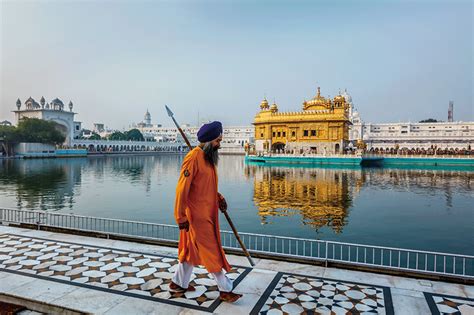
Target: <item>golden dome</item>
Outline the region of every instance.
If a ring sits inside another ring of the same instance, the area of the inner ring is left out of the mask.
[[[320,89],[320,87],[318,87],[316,96],[314,96],[311,100],[303,102],[303,110],[311,110],[326,109],[330,107],[331,105],[331,101],[330,97],[326,98],[323,96],[321,96]]]
[[[278,110],[277,104],[275,103],[274,103],[270,106],[270,110],[273,112],[277,112]]]
[[[323,105],[327,103],[328,101],[327,99],[321,96],[317,97],[319,98],[314,98],[311,100],[306,102],[306,106],[317,105]]]
[[[263,111],[263,109],[267,109],[269,108],[269,104],[267,100],[266,99],[265,97],[260,104],[260,107]]]
[[[317,95],[312,99],[306,103],[308,104],[306,105],[314,105],[327,103],[327,101],[322,95],[321,97],[320,91],[320,87],[318,87],[317,90]]]

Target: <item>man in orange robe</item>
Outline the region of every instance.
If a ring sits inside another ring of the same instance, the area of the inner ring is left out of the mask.
[[[175,218],[179,226],[180,234],[178,253],[179,264],[171,283],[170,290],[182,292],[196,290],[189,284],[192,273],[193,266],[202,265],[212,274],[217,283],[220,293],[220,299],[224,301],[233,302],[237,301],[241,296],[232,292],[233,286],[232,281],[226,276],[225,271],[229,271],[231,267],[227,261],[221,243],[218,216],[218,207],[222,211],[227,211],[227,205],[224,198],[218,191],[218,182],[216,165],[218,161],[218,151],[222,137],[222,124],[216,121],[202,126],[197,134],[200,145],[187,154],[183,162],[176,191],[175,210]]]

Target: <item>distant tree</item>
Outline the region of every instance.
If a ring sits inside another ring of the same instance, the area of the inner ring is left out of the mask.
[[[92,135],[87,139],[92,140],[101,140],[101,136],[98,134],[94,132],[92,132]]]
[[[65,142],[65,136],[58,130],[60,125],[52,121],[48,121],[34,118],[23,118],[19,123],[16,129],[18,133],[20,142],[34,142],[38,143],[61,144]]]
[[[15,142],[19,141],[19,134],[16,127],[12,126],[8,126],[0,125],[0,139],[7,142]]]
[[[427,118],[429,119],[425,119],[418,122],[420,123],[434,123],[439,122],[438,120],[431,118]]]
[[[132,129],[127,132],[126,131],[127,140],[138,141],[145,141],[145,140],[141,132],[137,129]]]
[[[127,135],[119,131],[116,131],[109,135],[108,139],[111,140],[127,140]]]
[[[0,145],[3,150],[6,154],[8,156],[9,156],[14,153],[13,152],[13,144],[19,142],[20,142],[20,136],[18,132],[16,127],[12,126],[0,126]]]

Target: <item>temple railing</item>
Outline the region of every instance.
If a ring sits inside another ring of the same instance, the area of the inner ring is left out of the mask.
[[[268,235],[241,232],[240,236],[250,253],[256,254],[260,253],[268,256],[317,261],[323,263],[339,263],[372,268],[396,270],[435,275],[442,275],[462,279],[474,280],[474,256],[418,250],[319,240]],[[68,214],[0,208],[0,224],[26,224],[33,225],[39,230],[44,227],[61,228],[85,232],[104,233],[108,237],[113,235],[170,242],[176,245],[179,237],[179,230],[177,226],[172,225],[142,222]],[[221,231],[221,238],[224,248],[236,251],[241,250],[236,238],[231,231]]]

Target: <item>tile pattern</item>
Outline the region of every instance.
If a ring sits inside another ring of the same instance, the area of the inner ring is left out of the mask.
[[[470,315],[474,314],[474,299],[447,295],[438,294],[430,293],[425,292],[424,294],[431,311],[434,314],[454,314],[459,315],[470,314]]]
[[[370,314],[393,314],[393,307],[390,293],[390,289],[386,287],[320,278],[284,273],[278,273],[272,283],[261,298],[252,311],[252,314]]]
[[[134,296],[211,312],[219,305],[219,292],[215,280],[211,278],[206,269],[199,267],[194,268],[191,284],[197,289],[193,292],[175,293],[169,291],[169,283],[179,263],[175,257],[160,256],[71,243],[6,234],[1,234],[0,239],[0,269],[11,272],[18,273],[55,281],[109,291],[122,294]],[[235,267],[226,275],[234,281],[235,286],[251,269],[242,267]]]

